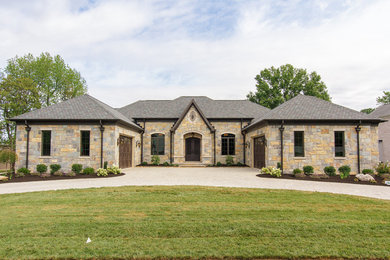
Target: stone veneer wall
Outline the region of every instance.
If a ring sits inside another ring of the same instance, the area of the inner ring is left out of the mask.
[[[85,167],[89,166],[96,169],[100,167],[100,151],[101,142],[99,125],[73,125],[61,124],[39,125],[31,124],[30,140],[29,145],[29,169],[36,172],[36,165],[42,163],[47,165],[54,164],[60,164],[63,172],[67,172],[71,171],[71,165],[77,163],[81,164]],[[112,145],[116,144],[115,133],[116,125],[105,125],[103,151],[104,160],[112,164],[116,163],[115,154],[115,150]],[[18,160],[16,164],[16,168],[25,167],[26,161],[26,147],[27,133],[24,125],[17,125],[16,138],[16,152],[18,155]],[[80,156],[80,131],[87,130],[91,131],[90,139],[90,156]],[[42,130],[51,130],[51,156],[41,156],[41,136]]]
[[[140,133],[139,133],[128,127],[121,125],[116,125],[115,128],[115,143],[114,141],[115,149],[115,161],[114,163],[117,167],[119,164],[119,146],[116,141],[121,136],[119,135],[123,135],[132,138],[132,167],[139,165],[141,162],[141,137]],[[108,165],[112,165],[111,161]]]
[[[380,154],[380,161],[386,162],[390,161],[390,116],[382,117],[382,118],[389,121],[385,122],[379,124],[378,129],[378,140],[382,140],[382,144],[380,144]]]
[[[317,173],[322,173],[325,166],[333,165],[336,169],[343,165],[349,165],[351,168],[351,174],[357,174],[357,138],[355,129],[356,125],[285,125],[284,136],[284,159],[283,161],[285,173],[292,173],[294,168],[301,168],[305,165],[312,165]],[[362,125],[360,135],[360,147],[361,171],[365,168],[374,168],[379,159],[379,155],[377,143],[377,126],[366,125]],[[253,137],[263,134],[265,134],[267,140],[266,155],[266,166],[276,166],[280,159],[280,138],[279,125],[269,125],[261,128],[255,129],[248,133],[248,137],[251,141],[251,152],[253,155]],[[334,156],[334,131],[345,131],[345,157],[339,158]],[[304,136],[305,158],[294,157],[294,131],[304,131]],[[253,159],[251,156],[250,164],[253,168]]]
[[[193,105],[187,113],[179,126],[176,130],[174,136],[174,163],[179,163],[177,164],[185,163],[185,142],[184,135],[188,133],[196,133],[202,136],[200,144],[201,146],[201,163],[206,164],[213,164],[213,135],[210,130],[197,111]],[[190,115],[193,110],[196,116],[193,122],[190,118]]]
[[[150,164],[152,155],[151,154],[151,135],[157,133],[161,133],[165,135],[165,150],[164,155],[159,155],[160,159],[160,163],[169,162],[170,162],[170,130],[175,122],[147,121],[149,122],[146,122],[144,127],[145,131],[143,139],[144,145],[144,161],[149,162]]]
[[[244,163],[243,146],[243,137],[241,133],[241,122],[216,122],[211,122],[211,124],[215,127],[216,131],[216,162],[226,163],[226,155],[222,155],[221,147],[222,143],[222,134],[228,133],[236,135],[235,136],[235,155],[233,155],[234,161],[235,163],[239,162]]]

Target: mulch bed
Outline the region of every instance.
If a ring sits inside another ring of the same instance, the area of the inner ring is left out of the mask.
[[[271,178],[282,179],[303,180],[308,181],[327,182],[348,183],[352,184],[367,185],[386,186],[390,186],[382,183],[383,179],[381,177],[377,176],[373,176],[377,182],[377,183],[364,182],[360,181],[358,182],[354,181],[355,177],[354,175],[351,175],[345,179],[342,179],[338,176],[329,176],[329,178],[325,179],[315,178],[308,176],[302,177],[304,178],[294,177],[293,175],[289,174],[284,174],[279,178],[274,177],[270,175],[264,174],[255,175],[262,178]]]
[[[108,174],[110,175],[104,177],[95,175],[85,175],[67,176],[56,176],[52,175],[49,177],[43,177],[32,175],[27,175],[23,177],[19,177],[17,178],[13,176],[12,178],[7,181],[0,181],[0,184],[7,183],[25,182],[38,181],[62,180],[64,179],[68,180],[75,179],[97,178],[109,178],[121,176],[126,175],[123,173],[115,175],[116,174]]]

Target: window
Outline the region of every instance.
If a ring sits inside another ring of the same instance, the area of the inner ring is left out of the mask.
[[[81,131],[81,137],[80,154],[82,156],[89,156],[90,154],[90,131]]]
[[[335,131],[335,157],[345,157],[345,144],[344,131]]]
[[[51,154],[51,131],[45,130],[43,131],[42,132],[42,143],[41,152],[41,156],[50,156]]]
[[[223,134],[222,137],[222,155],[234,155],[235,153],[235,135],[233,134]]]
[[[164,155],[165,151],[165,135],[163,134],[152,134],[151,137],[151,154],[154,155]]]
[[[294,131],[294,156],[297,157],[304,157],[304,132],[302,131]]]

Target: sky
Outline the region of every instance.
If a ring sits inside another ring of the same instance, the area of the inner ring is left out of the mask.
[[[0,68],[5,68],[8,59],[30,53],[37,55],[43,52],[62,56],[66,63],[80,72],[87,82],[89,94],[114,107],[120,107],[138,100],[153,99],[173,99],[179,96],[201,95],[216,99],[245,99],[248,93],[256,89],[255,77],[262,70],[271,66],[278,67],[287,63],[299,68],[305,68],[309,72],[316,71],[325,83],[333,102],[358,110],[377,106],[376,99],[385,90],[390,91],[390,0],[289,0],[226,1],[147,0],[143,1],[41,0],[30,1],[18,0],[12,1],[0,0]]]

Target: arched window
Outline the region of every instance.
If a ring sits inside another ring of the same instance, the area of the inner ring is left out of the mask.
[[[165,135],[163,134],[157,133],[151,135],[151,154],[154,155],[164,155],[165,151]]]
[[[225,133],[227,134],[222,134],[221,138],[222,142],[222,155],[234,155],[235,153],[235,135],[233,134],[229,134]]]

